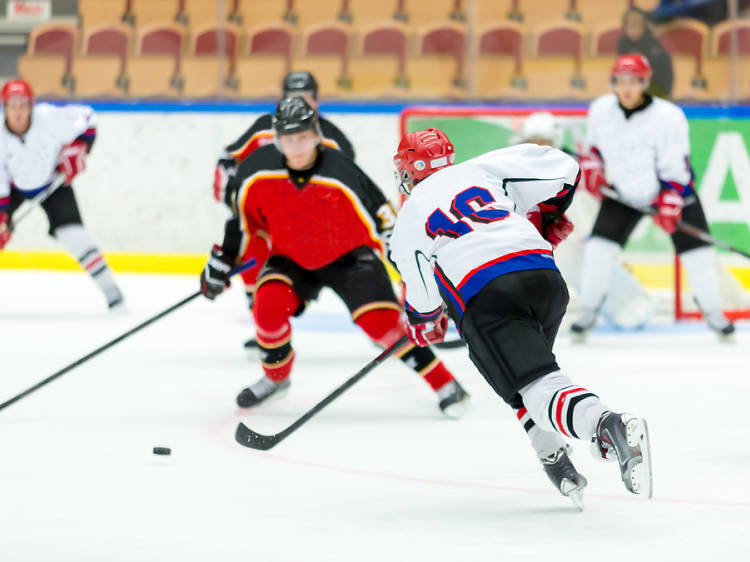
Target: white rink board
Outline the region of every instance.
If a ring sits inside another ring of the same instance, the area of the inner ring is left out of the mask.
[[[84,221],[104,251],[158,253],[204,253],[223,236],[223,224],[229,210],[213,200],[213,170],[223,147],[238,138],[260,114],[256,113],[208,113],[98,112],[98,136],[88,162],[88,169],[73,183]],[[325,114],[353,141],[358,163],[391,198],[396,196],[392,163],[398,140],[398,115]],[[9,249],[57,249],[58,244],[47,236],[46,216],[36,210],[16,232]]]
[[[234,393],[259,377],[259,363],[246,357],[240,345],[251,332],[239,286],[215,302],[195,301],[1,412],[0,559],[4,562],[196,562],[403,561],[416,562],[525,560],[632,562],[658,560],[741,562],[750,553],[750,501],[747,415],[749,326],[739,326],[736,345],[722,345],[702,324],[650,326],[645,332],[621,335],[595,330],[588,346],[573,346],[564,333],[555,346],[559,362],[577,383],[587,386],[613,408],[630,410],[649,419],[653,440],[655,496],[651,502],[627,495],[615,465],[594,461],[584,443],[575,442],[573,460],[589,481],[583,514],[552,489],[512,412],[494,395],[460,349],[441,354],[472,395],[474,409],[460,422],[441,418],[432,392],[397,361],[386,362],[271,452],[253,452],[232,441],[239,420],[264,433],[280,431],[378,353],[352,326],[341,304],[327,296],[296,323],[294,343],[298,355],[289,395],[246,414],[236,411]],[[192,276],[119,275],[132,313],[119,319],[107,316],[99,295],[85,274],[4,271],[0,300],[1,402],[197,289]],[[155,457],[150,450],[156,445],[172,447],[171,457]]]

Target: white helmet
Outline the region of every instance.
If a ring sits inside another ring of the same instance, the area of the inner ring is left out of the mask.
[[[547,140],[556,148],[562,146],[562,132],[556,118],[552,113],[545,111],[536,112],[528,116],[523,123],[521,136],[522,142],[526,142],[530,140],[541,139]]]

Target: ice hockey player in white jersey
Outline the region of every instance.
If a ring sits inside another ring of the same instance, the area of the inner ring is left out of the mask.
[[[76,175],[84,170],[86,157],[96,136],[95,114],[90,107],[77,105],[58,107],[43,103],[34,104],[33,93],[29,84],[21,80],[13,80],[6,83],[0,93],[3,107],[4,125],[0,133],[0,250],[10,241],[13,226],[12,219],[14,213],[22,203],[50,189],[54,189],[40,204],[49,219],[49,233],[58,240],[91,276],[104,295],[110,310],[123,305],[123,297],[103,256],[83,226],[75,196],[71,184]],[[61,185],[54,190],[58,176],[63,176]]]
[[[586,175],[586,189],[602,199],[600,191],[603,186],[611,186],[622,201],[604,197],[585,251],[581,288],[582,312],[571,328],[580,341],[596,323],[597,315],[611,285],[613,268],[624,245],[644,214],[634,208],[652,206],[656,211],[654,222],[669,234],[687,273],[689,281],[708,326],[724,338],[734,333],[734,328],[722,311],[714,249],[708,244],[676,229],[680,220],[708,232],[708,226],[701,204],[694,189],[687,121],[681,109],[672,103],[646,93],[653,72],[648,62],[642,55],[621,55],[615,63],[612,72],[613,92],[595,99],[589,109],[587,127],[587,143],[591,152],[580,163]]]
[[[454,148],[445,134],[437,128],[406,134],[394,158],[402,190],[410,195],[398,215],[390,243],[390,255],[405,282],[410,339],[419,345],[442,341],[450,314],[467,345],[470,358],[496,393],[517,412],[517,417],[525,426],[548,475],[561,492],[579,504],[585,481],[571,464],[562,435],[594,443],[597,454],[606,459],[617,458],[624,486],[633,493],[651,496],[651,478],[647,423],[642,418],[610,411],[593,392],[575,384],[558,366],[552,347],[569,299],[566,285],[554,262],[553,249],[573,230],[564,214],[581,175],[576,160],[556,149],[526,143],[497,150],[453,166]]]
[[[623,264],[618,261],[613,266],[612,281],[599,311],[615,326],[624,329],[640,328],[646,325],[655,314],[656,302],[645,288]],[[585,236],[592,226],[599,207],[599,201],[587,193],[580,193],[573,202],[568,214],[572,216],[577,227],[573,234],[556,254],[556,262],[569,286],[574,286],[579,293],[583,266],[580,258],[585,249],[586,240]],[[522,124],[521,142],[531,143],[558,148],[578,159],[578,155],[563,148],[563,131],[557,118],[551,112],[539,111],[529,115]],[[584,170],[582,182],[588,178]],[[582,225],[586,230],[582,231]]]

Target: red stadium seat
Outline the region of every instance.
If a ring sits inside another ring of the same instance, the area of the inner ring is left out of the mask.
[[[352,59],[350,69],[355,93],[362,95],[397,95],[399,90],[407,87],[406,72],[407,28],[394,22],[380,25],[362,30],[357,56]]]
[[[499,97],[505,95],[511,87],[511,83],[514,78],[520,75],[521,69],[524,28],[519,24],[510,21],[492,24],[478,31],[478,36],[473,50],[475,54],[474,61],[474,82],[472,90],[477,97]]]
[[[708,28],[705,24],[697,20],[687,19],[679,19],[658,28],[657,35],[661,43],[670,54],[690,56],[694,58],[696,63],[696,74],[701,75],[703,61],[706,55],[707,48]]]
[[[303,40],[302,56],[293,58],[292,70],[307,70],[313,73],[319,80],[321,91],[332,93],[346,93],[350,88],[350,77],[348,73],[348,61],[351,36],[347,27],[339,24],[329,24],[322,27],[315,27],[307,31]]]
[[[568,55],[575,58],[580,58],[582,52],[584,29],[579,25],[572,23],[560,23],[552,24],[539,29],[534,33],[534,39],[532,43],[533,51],[536,56],[553,56]]]
[[[97,56],[102,55],[119,57],[121,63],[120,72],[124,73],[126,61],[128,55],[130,51],[130,45],[132,33],[132,29],[128,26],[124,24],[113,24],[102,27],[88,30],[83,40],[82,53],[85,56]]]
[[[714,27],[712,33],[711,55],[715,57],[720,56],[729,56],[731,53],[731,40],[732,30],[735,26],[737,30],[737,47],[739,55],[750,55],[750,20],[738,20],[722,22]]]
[[[185,33],[182,27],[173,23],[143,28],[139,33],[136,45],[135,54],[128,59],[129,91],[131,95],[140,96],[169,95],[177,93],[179,82],[180,65],[185,43]]]
[[[455,61],[455,67],[453,81],[456,86],[460,86],[465,81],[464,70],[466,37],[462,27],[457,25],[444,25],[439,27],[426,30],[420,33],[418,53],[423,56],[428,55],[439,55],[453,58]]]
[[[617,55],[617,45],[619,40],[622,35],[622,27],[620,21],[611,21],[598,26],[591,31],[591,41],[590,54],[595,57],[606,56],[611,56],[613,57]]]
[[[72,66],[72,58],[77,45],[77,28],[73,25],[67,25],[51,24],[39,26],[33,29],[28,40],[27,55],[32,56],[37,54],[63,56],[66,62],[65,71],[66,76],[70,74]]]
[[[290,28],[279,26],[264,28],[248,34],[248,42],[247,54],[272,54],[283,55],[288,58],[292,56],[293,34]]]

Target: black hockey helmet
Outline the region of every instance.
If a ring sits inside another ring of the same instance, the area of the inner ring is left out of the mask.
[[[289,72],[283,80],[282,84],[283,96],[288,97],[296,93],[311,92],[316,101],[318,97],[318,85],[314,77],[310,72],[305,71]]]
[[[277,136],[292,134],[306,131],[312,129],[316,130],[320,136],[320,130],[317,112],[300,96],[295,96],[282,99],[277,106],[273,118],[273,126]]]

